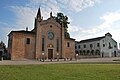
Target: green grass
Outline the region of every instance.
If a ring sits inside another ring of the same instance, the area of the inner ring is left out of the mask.
[[[120,80],[120,64],[46,64],[42,65],[18,65],[0,66],[0,80]]]

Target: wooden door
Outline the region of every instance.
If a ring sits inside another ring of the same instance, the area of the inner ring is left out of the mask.
[[[53,59],[53,49],[48,49],[48,59]]]

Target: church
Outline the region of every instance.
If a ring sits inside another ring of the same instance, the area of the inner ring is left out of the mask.
[[[56,21],[52,16],[52,12],[51,11],[50,16],[47,20],[43,20],[41,13],[41,12],[40,8],[39,8],[36,16],[33,30],[30,31],[29,32],[27,27],[26,30],[12,31],[8,34],[8,51],[11,55],[11,60],[18,60],[35,59],[40,59],[44,57],[46,59],[55,59],[59,57],[59,58],[63,59],[70,58],[74,58],[75,56],[75,39],[71,38],[66,38],[64,34],[64,27],[57,22]]]

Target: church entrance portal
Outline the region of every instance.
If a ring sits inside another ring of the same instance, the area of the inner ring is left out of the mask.
[[[53,59],[53,49],[48,49],[48,59]]]

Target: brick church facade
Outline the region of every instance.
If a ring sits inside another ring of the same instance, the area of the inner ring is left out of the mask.
[[[54,59],[58,57],[61,58],[74,58],[75,56],[75,39],[69,38],[65,38],[64,33],[64,27],[59,24],[52,16],[52,12],[51,11],[50,16],[47,20],[43,20],[41,14],[40,8],[39,7],[36,18],[35,19],[34,29],[30,31],[26,30],[15,31],[11,31],[8,36],[8,51],[11,55],[11,59],[13,60],[17,60],[32,59],[40,59],[44,57],[44,58],[49,59]]]

